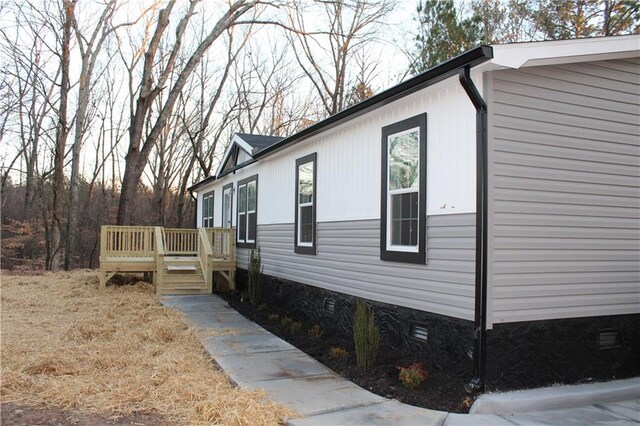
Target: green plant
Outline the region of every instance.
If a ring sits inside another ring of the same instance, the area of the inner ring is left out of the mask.
[[[260,304],[257,308],[260,311],[265,311],[267,308],[267,304],[265,303]]]
[[[353,325],[354,340],[358,367],[364,371],[369,371],[375,363],[379,345],[379,330],[375,323],[373,312],[368,308],[363,300],[358,299],[356,305],[356,310]]]
[[[262,294],[262,276],[263,268],[261,262],[261,258],[260,247],[256,250],[251,250],[251,251],[248,269],[248,294],[250,302],[255,306],[260,305]]]
[[[271,314],[267,316],[267,318],[268,320],[274,322],[279,322],[280,320],[280,316],[277,314]]]
[[[293,322],[290,327],[290,329],[291,333],[296,334],[300,333],[301,332],[303,328],[303,324],[300,322]]]
[[[397,367],[400,371],[399,375],[399,379],[404,387],[410,389],[414,389],[420,386],[428,377],[428,373],[426,369],[422,363],[415,362],[408,367]]]
[[[341,347],[331,347],[329,352],[329,356],[332,358],[337,359],[344,359],[348,357],[349,353],[347,350]]]
[[[313,340],[316,340],[320,338],[323,334],[323,332],[320,326],[316,324],[310,328],[309,327],[308,333],[309,337]]]
[[[288,327],[293,323],[293,319],[291,317],[285,316],[287,317],[283,317],[281,321],[281,325],[284,327]]]

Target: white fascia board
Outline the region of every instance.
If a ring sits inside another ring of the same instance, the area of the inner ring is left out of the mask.
[[[627,36],[602,37],[582,39],[547,41],[493,45],[494,58],[488,62],[485,70],[505,68],[517,69],[523,67],[559,64],[636,57],[640,56],[640,35],[629,35]]]
[[[227,147],[222,160],[219,164],[218,168],[216,172],[216,178],[219,178],[219,174],[220,174],[224,165],[228,159],[232,151],[234,144],[236,144],[245,151],[246,151],[249,156],[253,157],[252,153],[253,149],[249,144],[236,134],[235,133],[231,142]]]

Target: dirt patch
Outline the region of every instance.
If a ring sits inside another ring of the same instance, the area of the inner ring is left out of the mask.
[[[67,410],[55,407],[43,406],[28,406],[9,403],[0,405],[1,417],[3,425],[45,425],[49,426],[68,425],[149,425],[160,426],[169,425],[174,424],[163,417],[150,413],[134,413],[124,416],[112,416],[101,414],[84,413],[76,410]]]
[[[464,390],[464,383],[456,376],[431,365],[428,360],[417,359],[404,352],[388,350],[380,351],[375,367],[369,372],[364,373],[357,366],[353,340],[343,332],[329,328],[322,328],[320,337],[311,338],[308,330],[316,325],[300,312],[291,313],[278,306],[263,306],[258,309],[235,294],[224,294],[223,296],[231,306],[242,314],[295,346],[344,377],[372,392],[387,398],[392,398],[404,403],[431,409],[450,412],[467,413],[473,401]],[[399,367],[407,367],[414,362],[422,362],[430,373],[428,378],[418,389],[407,389],[399,382]],[[290,326],[283,326],[281,320],[285,317],[290,317],[292,321],[299,321],[303,324],[301,333],[292,333]],[[345,358],[333,357],[329,354],[332,347],[344,348],[349,353]]]
[[[56,422],[66,416],[88,416],[86,424],[95,424],[90,416],[101,423],[100,419],[155,421],[188,424],[278,424],[293,413],[284,407],[265,400],[263,392],[246,392],[233,387],[225,374],[215,368],[192,330],[183,322],[181,314],[160,304],[153,293],[153,286],[143,282],[132,283],[124,278],[123,284],[99,290],[96,271],[57,272],[37,276],[3,275],[0,294],[2,352],[0,356],[2,382],[0,392],[4,411],[8,411],[10,418],[44,410],[43,418],[50,413]]]

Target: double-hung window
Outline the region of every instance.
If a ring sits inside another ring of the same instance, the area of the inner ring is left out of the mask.
[[[213,218],[214,212],[213,208],[214,202],[214,191],[203,194],[202,203],[202,227],[208,228],[209,227],[213,227]]]
[[[426,257],[426,114],[422,114],[382,128],[382,135],[381,248],[381,260],[415,263],[425,263]]]
[[[237,182],[237,239],[238,247],[247,248],[255,248],[257,228],[257,200],[258,178],[257,174]]]
[[[302,254],[316,254],[316,164],[317,154],[314,153],[296,160],[296,191],[295,195],[296,199],[295,222],[295,252]]]

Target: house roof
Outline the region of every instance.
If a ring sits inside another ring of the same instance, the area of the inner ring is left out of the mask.
[[[294,144],[355,118],[365,113],[380,107],[457,74],[459,69],[466,66],[473,67],[492,58],[493,54],[491,46],[479,46],[449,60],[397,85],[312,125],[288,137],[275,140],[270,144],[252,153],[253,161],[243,163],[241,166],[245,166]],[[206,178],[187,189],[192,191],[206,184],[222,177],[242,167],[236,167],[224,170],[232,153],[228,149],[217,174]],[[244,138],[240,138],[245,143],[249,144]]]
[[[255,154],[268,147],[284,139],[283,137],[271,136],[266,136],[254,134],[236,133],[236,135],[253,148],[253,153],[248,154]]]

